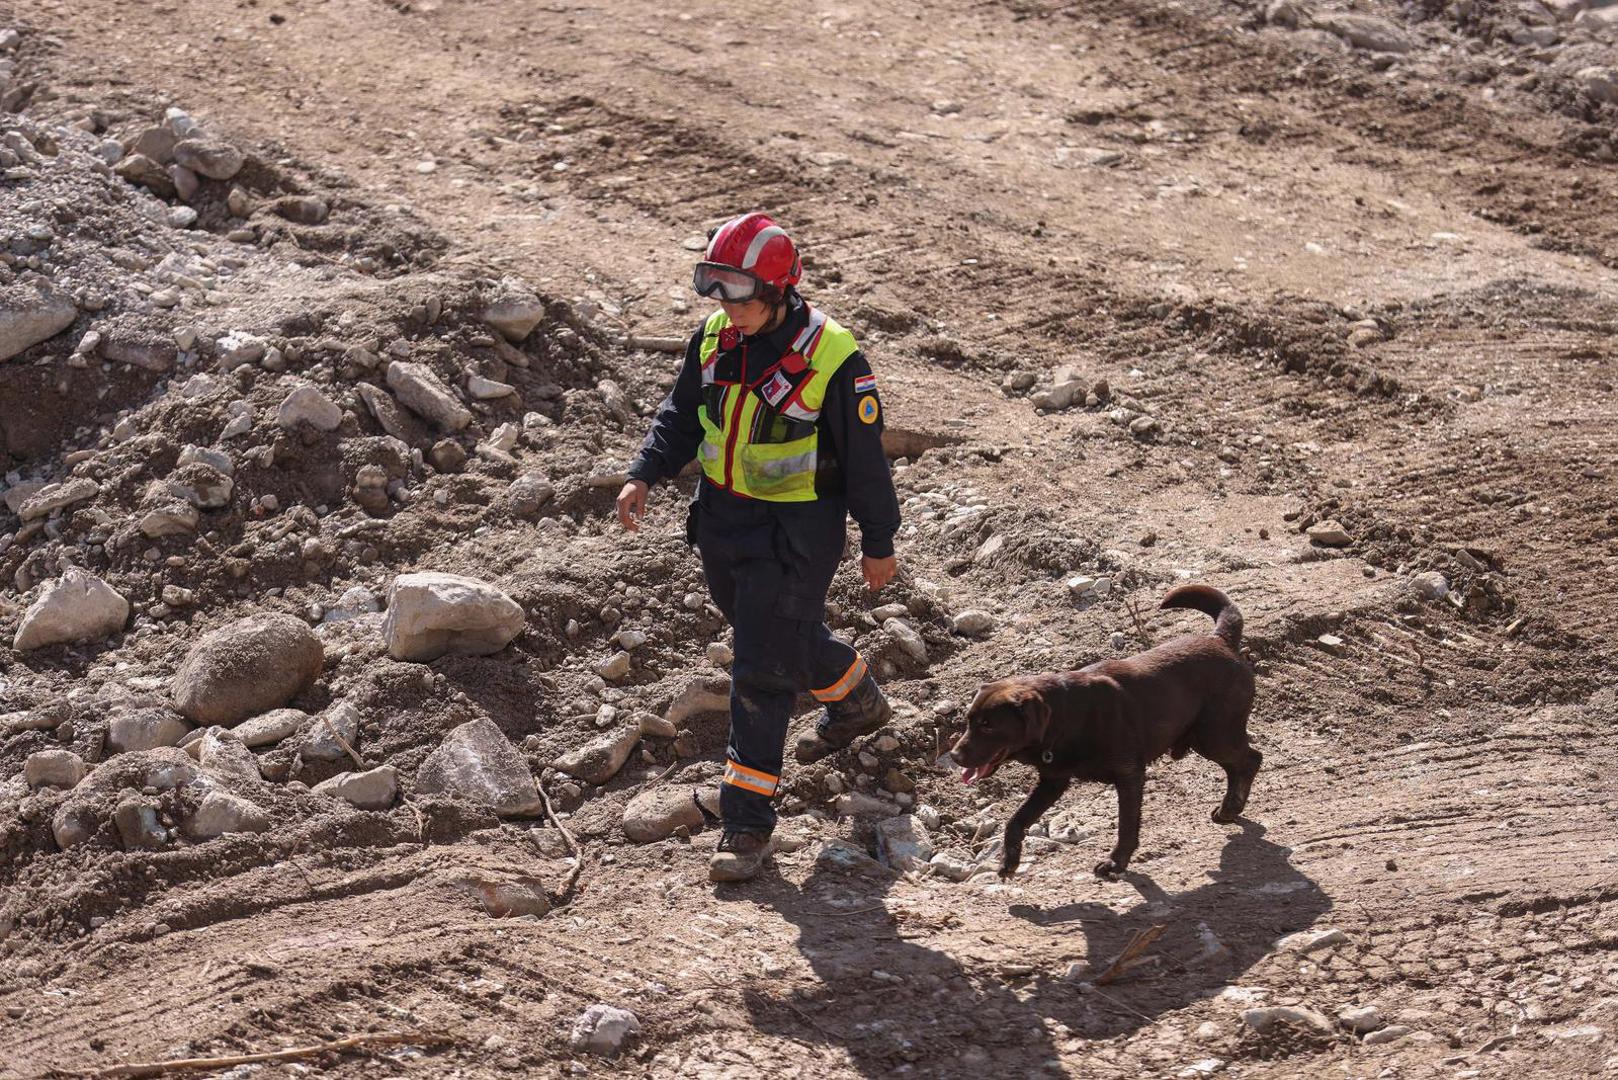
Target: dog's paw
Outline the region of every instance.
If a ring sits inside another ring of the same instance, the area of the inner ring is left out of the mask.
[[[1097,877],[1104,880],[1117,880],[1122,872],[1122,868],[1116,865],[1111,858],[1102,861],[1096,866],[1094,872]]]
[[[1231,810],[1221,805],[1212,812],[1211,817],[1213,822],[1221,824],[1227,824],[1234,823],[1239,818],[1240,810]]]
[[[1020,854],[1007,856],[1003,861],[997,872],[999,877],[1003,880],[1008,879],[1015,873],[1020,863]]]

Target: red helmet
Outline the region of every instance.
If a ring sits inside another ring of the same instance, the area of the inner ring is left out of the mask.
[[[703,261],[699,263],[694,274],[694,286],[700,294],[738,302],[755,298],[763,285],[780,290],[797,284],[802,278],[801,262],[791,238],[765,214],[752,213],[727,221],[712,234]]]

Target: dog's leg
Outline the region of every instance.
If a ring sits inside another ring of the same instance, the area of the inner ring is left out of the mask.
[[[1095,875],[1105,879],[1114,879],[1123,872],[1138,845],[1144,784],[1144,773],[1118,780],[1116,784],[1119,809],[1118,835],[1116,844],[1109,857],[1095,868]]]
[[[1019,865],[1025,832],[1034,823],[1055,803],[1068,788],[1071,782],[1067,779],[1042,777],[1007,824],[1003,840],[1003,859],[999,875],[1003,878],[1009,877]]]
[[[1220,762],[1227,775],[1227,789],[1221,804],[1212,814],[1212,818],[1216,823],[1227,824],[1235,821],[1244,809],[1249,797],[1253,780],[1263,760],[1262,753],[1249,747],[1245,751],[1240,760],[1234,763]]]

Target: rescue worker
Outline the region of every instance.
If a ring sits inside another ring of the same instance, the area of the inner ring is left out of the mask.
[[[845,549],[847,516],[851,513],[861,530],[862,572],[869,590],[878,590],[895,576],[899,509],[888,464],[881,449],[882,409],[874,375],[851,334],[798,295],[802,264],[790,236],[762,213],[733,218],[715,230],[692,278],[696,292],[721,304],[691,338],[675,386],[660,407],[616,503],[620,521],[627,530],[638,529],[651,486],[674,478],[698,454],[703,472],[687,520],[687,541],[697,546],[712,599],[735,630],[727,762],[720,793],[722,836],[709,865],[712,881],[742,881],[757,875],[768,853],[789,722],[798,692],[808,690],[826,711],[795,749],[800,764],[817,760],[884,726],[892,711],[858,651],[832,636],[824,621],[825,598]]]

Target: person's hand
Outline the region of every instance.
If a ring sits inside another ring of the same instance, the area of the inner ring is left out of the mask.
[[[639,531],[640,521],[644,516],[649,486],[645,481],[631,478],[623,487],[617,497],[616,503],[619,520],[625,529],[631,531]]]
[[[868,556],[862,556],[861,567],[864,579],[869,589],[874,592],[879,590],[893,579],[897,571],[897,556],[890,556],[883,558],[875,558]]]

